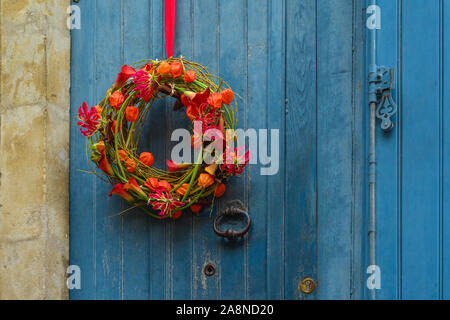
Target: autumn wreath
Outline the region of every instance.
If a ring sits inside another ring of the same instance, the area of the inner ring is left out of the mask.
[[[119,195],[135,207],[139,207],[151,216],[159,219],[180,217],[183,210],[188,208],[197,214],[203,206],[222,196],[226,189],[224,182],[230,177],[241,173],[249,160],[249,152],[242,147],[235,148],[235,138],[227,139],[224,132],[235,128],[237,119],[237,105],[233,92],[223,80],[209,73],[205,67],[181,58],[168,58],[164,61],[150,60],[139,61],[131,66],[124,65],[115,82],[103,100],[94,107],[89,108],[85,101],[79,109],[77,123],[83,135],[87,137],[90,151],[90,158],[100,171],[91,168],[91,172],[102,178],[114,186],[109,195]],[[154,167],[154,155],[149,152],[137,153],[139,139],[150,110],[155,101],[168,96],[175,98],[175,111],[184,108],[187,116],[193,123],[191,144],[198,154],[196,163],[177,163],[166,159],[167,170]],[[223,153],[214,149],[209,155],[213,161],[205,162],[205,151],[211,143],[223,145]],[[204,140],[203,133],[211,131],[216,132]]]

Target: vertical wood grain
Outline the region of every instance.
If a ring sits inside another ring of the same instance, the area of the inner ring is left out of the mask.
[[[123,236],[123,266],[124,270],[123,277],[123,299],[148,299],[150,296],[150,280],[148,275],[150,266],[150,244],[147,239],[150,233],[149,222],[149,217],[139,209],[134,209],[123,214],[124,227]],[[151,25],[145,28],[136,28],[137,23],[146,24],[151,19],[150,15],[151,13],[150,2],[143,0],[125,0],[123,11],[124,16],[123,35],[124,42],[123,55],[123,64],[131,65],[134,62],[151,56],[151,48],[150,44],[152,37],[151,35],[152,31]],[[141,144],[138,152],[150,151],[149,139],[144,139]],[[142,136],[148,136],[148,125],[146,127]]]
[[[96,290],[98,299],[122,299],[122,271],[123,220],[122,216],[111,217],[124,209],[124,202],[116,197],[107,198],[108,194],[111,190],[111,185],[105,183],[97,178],[95,187],[96,193],[96,223],[95,227],[96,243]],[[120,70],[123,56],[122,27],[123,20],[122,11],[122,1],[117,2],[116,10],[110,10],[111,6],[108,2],[96,0],[96,13],[102,17],[100,25],[97,15],[97,26],[95,34],[95,60],[96,86],[95,99],[91,104],[97,103],[106,93],[107,88],[110,88],[112,80]]]
[[[260,90],[269,86],[268,64],[268,1],[254,0],[248,0],[248,63],[248,122],[251,129],[262,129],[267,128],[268,116],[268,90]],[[250,177],[249,208],[253,214],[251,236],[248,253],[248,299],[267,299],[267,263],[270,259],[267,254],[268,249],[267,245],[268,235],[268,214],[267,205],[268,183],[269,177],[260,175],[261,164],[249,166],[248,170]],[[251,157],[257,157],[258,155],[252,153]]]
[[[443,136],[441,142],[443,148],[441,161],[443,168],[442,178],[443,182],[442,187],[442,208],[443,212],[442,221],[442,266],[443,273],[442,278],[442,284],[443,288],[442,299],[446,300],[450,299],[450,211],[450,130],[447,124],[450,124],[450,60],[449,56],[450,52],[450,3],[447,1],[442,1],[442,50],[441,54],[442,58],[442,90],[443,100],[442,119],[441,123]]]
[[[220,299],[220,279],[222,276],[220,253],[220,246],[222,246],[222,241],[215,234],[212,229],[209,208],[205,208],[202,213],[200,218],[195,217],[193,220],[193,232],[194,236],[193,247],[193,299]],[[192,1],[193,18],[192,37],[193,44],[192,53],[192,60],[207,66],[210,73],[215,74],[219,74],[219,49],[220,45],[218,32],[220,31],[220,15],[219,10],[220,2],[207,0]],[[208,263],[213,263],[216,267],[216,275],[212,277],[207,277],[204,273],[204,266]],[[214,216],[222,202],[216,200],[214,210],[211,214]],[[205,39],[209,43],[205,45]]]
[[[353,144],[352,135],[353,108],[352,103],[352,49],[353,45],[352,40],[348,35],[352,34],[353,12],[353,4],[347,1],[318,0],[317,33],[318,37],[317,62],[317,90],[318,94],[317,127],[318,140],[317,144],[318,218],[318,263],[319,267],[318,280],[321,285],[319,289],[319,299],[337,299],[350,296],[351,230],[352,198],[352,161]]]
[[[268,61],[268,97],[267,112],[268,116],[267,125],[267,130],[276,129],[280,130],[279,151],[280,156],[279,161],[280,165],[278,174],[268,177],[267,195],[275,195],[273,196],[267,196],[267,224],[268,249],[267,256],[267,299],[283,299],[285,290],[284,277],[285,262],[284,255],[284,231],[286,210],[284,201],[285,197],[285,144],[285,108],[286,104],[285,87],[286,27],[285,17],[286,3],[284,0],[280,2],[269,1],[268,8]]]
[[[285,247],[285,298],[289,299],[310,298],[315,298],[317,291],[308,296],[302,294],[299,288],[299,284],[303,278],[307,276],[317,279],[317,264],[316,257],[317,235],[317,183],[316,179],[317,163],[317,112],[316,35],[316,1],[299,1],[287,0],[286,7],[286,97],[288,103],[286,109],[286,161],[285,165],[286,175],[285,179],[286,189]]]
[[[81,290],[70,290],[70,299],[96,299],[95,234],[95,219],[96,201],[95,185],[97,178],[93,175],[82,173],[78,170],[90,171],[86,159],[86,139],[81,134],[74,120],[78,114],[78,108],[85,101],[90,105],[94,104],[96,92],[95,85],[95,65],[94,54],[96,46],[94,41],[95,25],[95,1],[80,3],[83,23],[91,28],[71,31],[71,118],[70,135],[71,139],[70,154],[70,257],[69,265],[79,265],[82,273],[81,282]]]
[[[377,252],[376,261],[382,272],[382,288],[377,293],[379,299],[398,299],[401,295],[401,239],[400,235],[401,229],[401,190],[400,186],[401,172],[401,152],[402,120],[403,106],[401,98],[401,81],[402,77],[401,52],[401,1],[380,0],[378,4],[381,8],[382,20],[382,26],[378,33],[378,63],[395,69],[396,75],[396,86],[393,97],[399,108],[398,114],[393,119],[395,126],[391,133],[385,134],[379,127],[377,122],[376,138],[377,144],[377,200],[376,204],[377,210]]]
[[[440,172],[439,145],[440,125],[440,36],[439,1],[412,0],[403,6],[403,84],[403,105],[402,188],[402,299],[439,299],[440,258],[439,249],[440,234],[439,230]]]
[[[192,213],[188,210],[186,210],[183,217],[176,221],[171,221],[169,225],[171,229],[171,258],[170,269],[171,275],[172,299],[192,299],[193,286],[193,276],[194,270],[192,261],[193,257],[193,246]],[[192,15],[193,5],[192,1],[177,1],[176,24],[174,42],[174,56],[185,56],[190,60],[193,52],[193,38],[192,29],[193,19]],[[170,136],[173,131],[179,128],[190,128],[191,123],[185,114],[184,108],[177,112],[172,111],[175,100],[169,97],[165,99],[166,116],[169,121],[168,130],[167,141],[170,141]],[[172,147],[178,142],[172,142],[167,144],[167,159],[170,159]]]
[[[219,75],[230,84],[235,92],[241,96],[238,100],[239,111],[238,128],[246,129],[248,124],[248,99],[248,39],[247,30],[248,5],[247,0],[219,0],[220,23],[219,28],[219,45],[218,49]],[[220,299],[247,299],[247,241],[228,242],[222,242],[220,248]],[[248,206],[248,168],[244,176],[232,178],[227,186],[228,190],[217,205],[220,211],[229,200],[239,199]],[[251,216],[257,214],[249,208]],[[254,234],[250,233],[250,241]]]
[[[208,66],[210,72],[226,80],[238,96],[239,112],[238,128],[280,129],[280,170],[276,176],[260,176],[260,165],[249,166],[244,176],[231,179],[224,197],[215,202],[214,214],[225,206],[229,200],[240,199],[248,206],[253,223],[249,237],[245,241],[225,242],[213,233],[208,209],[194,219],[188,210],[180,220],[163,222],[150,218],[135,209],[122,217],[109,217],[128,206],[116,198],[105,198],[112,187],[87,175],[81,175],[76,169],[85,167],[84,140],[72,122],[71,180],[71,261],[81,261],[85,290],[72,294],[71,298],[130,299],[267,299],[307,299],[337,297],[344,300],[351,297],[350,287],[359,281],[351,275],[361,273],[352,269],[352,259],[357,256],[355,229],[360,228],[356,215],[362,200],[353,188],[358,184],[362,141],[357,139],[361,129],[355,122],[361,114],[357,110],[360,65],[352,65],[358,58],[351,46],[357,46],[354,2],[337,1],[286,0],[274,1],[236,0],[222,1],[191,0],[177,3],[174,53]],[[92,106],[103,96],[122,66],[144,58],[164,59],[163,14],[163,1],[115,0],[116,5],[103,1],[82,2],[83,27],[78,34],[72,30],[72,113],[74,117],[84,97]],[[139,151],[149,151],[155,155],[155,166],[165,168],[165,159],[170,157],[171,146],[170,135],[173,129],[187,126],[183,112],[172,111],[173,101],[168,98],[153,105]],[[314,294],[306,296],[299,291],[299,283],[306,275],[318,280],[319,287]],[[203,276],[203,267],[207,262],[216,263],[217,273],[212,277]],[[336,275],[332,265],[337,266],[338,283],[334,282]]]

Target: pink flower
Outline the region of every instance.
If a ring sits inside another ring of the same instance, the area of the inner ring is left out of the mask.
[[[149,101],[153,95],[154,89],[152,81],[153,66],[148,64],[146,66],[138,71],[134,75],[134,79],[135,89],[138,93],[137,97],[144,99],[145,101]]]
[[[172,212],[178,210],[186,204],[175,200],[174,200],[170,194],[161,190],[156,190],[155,192],[149,195],[149,199],[148,204],[151,205],[154,210],[160,211],[159,214],[162,217],[168,216]]]
[[[76,123],[80,128],[81,133],[86,137],[91,136],[96,132],[100,125],[101,121],[101,117],[95,107],[91,107],[88,111],[88,106],[86,102],[83,102],[83,104],[78,110],[78,119],[81,120]]]
[[[245,167],[250,159],[250,152],[248,151],[245,152],[245,146],[237,148],[227,148],[223,156],[224,163],[221,167],[222,171],[226,172],[230,175],[234,176],[242,173]]]

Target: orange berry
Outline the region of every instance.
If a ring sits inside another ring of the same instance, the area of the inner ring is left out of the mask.
[[[115,91],[112,95],[110,95],[108,99],[111,106],[115,108],[117,110],[119,110],[121,106],[125,99],[124,95],[119,91]]]
[[[189,185],[189,184],[186,183],[182,185],[176,190],[176,193],[180,195],[180,196],[184,196],[186,192]]]
[[[152,166],[154,162],[154,158],[152,153],[146,152],[144,152],[140,154],[139,161],[145,165],[150,167],[151,166]]]
[[[222,197],[226,190],[226,188],[225,184],[222,183],[218,185],[214,193],[215,198],[219,198]]]
[[[171,218],[175,220],[180,218],[181,217],[182,211],[177,211],[171,216],[173,217]]]
[[[201,173],[198,179],[198,186],[205,188],[206,188],[214,184],[215,179],[213,178],[215,177],[207,173]]]
[[[184,81],[188,83],[191,83],[196,80],[196,73],[192,70],[188,70],[187,72],[186,70],[184,77]]]
[[[118,153],[119,153],[119,157],[121,161],[126,161],[128,158],[126,151],[122,150],[119,150]]]
[[[170,69],[171,67],[170,72],[171,73],[173,78],[177,78],[181,76],[182,75],[184,71],[183,66],[180,62],[176,61],[172,63],[171,62]]]
[[[228,105],[233,101],[234,95],[233,91],[230,89],[226,89],[221,92],[221,94],[223,103],[227,104]]]
[[[194,214],[198,214],[201,210],[204,207],[201,205],[194,205],[196,204],[190,206],[190,209]]]
[[[162,61],[159,66],[157,70],[158,73],[162,75],[166,75],[167,74],[171,71],[171,67],[170,66],[166,61]]]
[[[126,170],[131,173],[135,172],[136,170],[136,163],[131,159],[127,159],[126,162]]]
[[[125,118],[126,116],[127,121],[132,122],[136,121],[139,115],[139,110],[137,107],[133,106],[128,106],[126,109]]]

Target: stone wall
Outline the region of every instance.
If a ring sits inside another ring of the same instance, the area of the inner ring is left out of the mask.
[[[68,261],[68,231],[69,212],[68,208],[70,72],[70,32],[66,26],[67,10],[70,0],[1,0],[0,5],[1,68],[0,73],[0,276],[0,299],[65,299],[68,295],[65,280]]]

